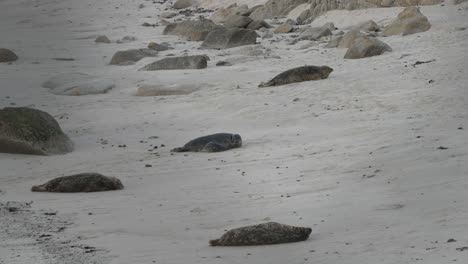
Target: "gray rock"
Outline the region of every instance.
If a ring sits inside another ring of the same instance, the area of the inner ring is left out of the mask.
[[[12,62],[17,60],[18,58],[18,56],[12,51],[8,49],[4,48],[0,48],[0,63],[8,62]]]
[[[36,192],[59,192],[64,193],[87,192],[95,192],[116,190],[120,190],[124,188],[120,180],[114,177],[109,177],[96,173],[82,173],[69,176],[59,177],[40,185],[34,186],[31,189],[31,191]]]
[[[261,28],[270,28],[271,26],[263,20],[254,20],[248,24],[246,28],[252,30],[257,30]]]
[[[428,20],[420,11],[418,7],[407,7],[400,13],[396,19],[384,28],[383,33],[384,36],[398,35],[402,34],[403,36],[407,35],[426,31],[430,29],[431,25]]]
[[[173,49],[172,47],[160,44],[153,42],[151,42],[148,44],[148,48],[153,50],[160,51],[164,51]]]
[[[294,27],[291,25],[287,23],[285,23],[281,25],[274,29],[273,33],[277,34],[281,34],[288,33],[294,30]]]
[[[160,15],[161,18],[171,18],[177,16],[177,13],[168,11],[163,11],[165,12],[161,12]]]
[[[97,78],[95,79],[78,81],[65,84],[49,90],[53,94],[59,95],[78,96],[88,95],[95,94],[101,94],[106,93],[116,86],[112,81],[105,79]]]
[[[94,94],[100,94],[105,93],[112,89],[115,85],[112,81],[101,78],[83,73],[73,72],[71,73],[66,73],[57,75],[52,77],[42,84],[43,87],[48,88],[50,93],[58,95],[63,95],[76,96]]]
[[[192,0],[178,0],[174,3],[173,8],[178,9],[182,9],[186,8],[191,7],[193,3],[192,4]]]
[[[323,47],[325,48],[334,48],[338,47],[338,46],[342,40],[343,38],[343,36],[339,35],[341,36],[336,36],[332,37],[330,41]]]
[[[157,52],[155,50],[149,49],[130,49],[132,50],[119,51],[114,54],[110,62],[111,65],[128,65],[133,64],[143,58],[148,57],[153,57],[157,56]]]
[[[141,69],[146,71],[165,70],[189,69],[203,69],[207,67],[207,56],[201,55],[193,55],[195,56],[172,57],[165,58],[147,65]]]
[[[111,43],[110,39],[106,36],[105,35],[101,35],[99,36],[95,39],[95,43],[103,43],[107,44]]]
[[[308,2],[310,0],[268,0],[264,6],[260,7],[253,11],[250,15],[251,18],[259,20],[270,19],[277,17],[284,17],[288,15],[290,11],[291,11],[295,8],[300,5]]]
[[[178,23],[173,23],[168,25],[163,31],[163,35],[177,35],[185,37],[190,40],[197,41],[201,41],[205,39],[209,32],[213,31],[217,29],[224,28],[216,24],[212,21],[207,19],[201,19],[194,21],[185,21]]]
[[[223,49],[230,48],[238,46],[254,44],[256,43],[257,34],[255,31],[246,29],[239,29],[234,28],[230,29],[223,29],[215,30],[209,33],[202,44],[200,48],[209,49]]]
[[[229,17],[233,15],[248,16],[249,12],[248,6],[246,5],[237,6],[237,4],[232,5],[226,8],[220,8],[215,11],[210,17],[211,20],[216,23],[225,23]]]
[[[364,36],[358,38],[354,41],[352,46],[348,49],[344,57],[346,59],[358,59],[363,58],[380,55],[388,51],[392,51],[391,47],[385,43],[373,37]]]
[[[232,66],[232,64],[230,62],[226,61],[218,61],[216,64],[216,66]]]
[[[323,37],[327,36],[332,35],[332,33],[330,29],[328,24],[323,25],[325,26],[319,27],[311,27],[304,29],[306,30],[302,32],[297,39],[300,40],[318,40]]]
[[[190,141],[182,147],[175,148],[170,151],[173,152],[189,152],[187,151],[196,152],[217,152],[224,151],[235,148],[238,148],[242,146],[242,141],[241,136],[237,134],[223,133],[218,133],[211,135],[200,137]]]
[[[280,224],[273,222],[266,223],[237,228],[227,231],[221,238],[209,241],[211,246],[243,246],[266,245],[288,243],[298,242],[307,240],[313,229],[306,227],[298,227]]]
[[[254,20],[253,19],[249,17],[238,15],[235,14],[228,17],[224,25],[229,28],[244,28],[250,23]]]
[[[7,153],[42,155],[64,154],[73,151],[73,142],[64,134],[56,120],[52,116],[45,112],[35,109],[23,107],[7,107],[0,110],[0,152]]]
[[[124,36],[123,38],[116,41],[116,42],[120,44],[124,43],[128,43],[131,42],[136,41],[136,37],[132,36]]]
[[[363,31],[370,32],[376,32],[380,30],[379,25],[378,27],[377,23],[372,20],[368,20],[358,24],[352,27],[353,30]]]
[[[351,30],[344,35],[342,40],[341,41],[338,46],[340,48],[350,48],[353,44],[354,42],[357,38],[365,36],[366,35],[357,30]]]

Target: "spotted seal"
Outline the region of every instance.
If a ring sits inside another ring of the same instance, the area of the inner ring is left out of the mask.
[[[293,83],[307,81],[324,79],[328,78],[329,74],[334,70],[327,66],[302,66],[300,67],[294,68],[283,72],[276,76],[267,83],[262,83],[257,87],[261,88],[263,87],[278,86]]]
[[[182,147],[175,148],[170,151],[173,152],[189,152],[187,151],[196,152],[217,152],[229,150],[229,149],[241,147],[242,143],[241,136],[237,134],[223,133],[214,134],[205,136],[194,139],[190,141]]]
[[[31,189],[31,191],[36,192],[63,192],[67,193],[78,192],[93,192],[115,190],[120,190],[124,188],[120,180],[114,177],[109,177],[96,173],[82,173],[69,176],[59,177],[40,185],[34,186]]]
[[[307,240],[313,229],[306,227],[298,227],[286,225],[274,222],[268,222],[260,224],[237,228],[228,231],[218,239],[210,240],[209,243],[212,246],[241,246],[264,245],[287,243],[297,242]]]

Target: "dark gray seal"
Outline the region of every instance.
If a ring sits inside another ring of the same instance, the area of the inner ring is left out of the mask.
[[[241,246],[264,245],[287,243],[297,242],[307,240],[313,229],[306,227],[298,227],[281,224],[274,222],[268,222],[262,224],[254,225],[233,229],[228,231],[218,239],[209,241],[211,246]]]
[[[306,81],[326,79],[333,70],[333,69],[327,66],[304,66],[300,67],[294,68],[281,73],[273,78],[273,79],[266,83],[262,83],[257,87],[266,87],[283,85],[293,83]]]
[[[197,138],[189,142],[182,147],[175,148],[170,151],[173,152],[186,152],[190,151],[195,152],[217,152],[229,150],[229,149],[241,147],[242,143],[241,136],[237,134],[223,133],[214,134]]]
[[[109,177],[96,173],[83,173],[69,176],[59,177],[49,181],[44,184],[31,187],[31,191],[36,192],[62,192],[66,193],[79,192],[94,192],[114,190],[120,190],[124,188],[120,180],[114,177]]]

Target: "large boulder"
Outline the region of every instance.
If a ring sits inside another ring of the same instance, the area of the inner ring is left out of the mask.
[[[214,30],[222,28],[222,26],[217,25],[212,21],[208,19],[199,19],[201,20],[191,21],[187,20],[179,23],[172,23],[166,26],[166,27],[163,31],[163,35],[178,35],[194,41],[200,41],[204,40],[208,33]]]
[[[239,6],[236,4],[234,4],[226,8],[220,8],[215,11],[210,17],[211,20],[216,23],[225,23],[229,17],[233,15],[247,16],[254,11],[249,11],[252,9],[249,9],[247,5],[243,5]]]
[[[353,44],[354,42],[357,38],[365,36],[365,34],[358,30],[351,30],[344,35],[338,46],[338,48],[350,48]]]
[[[344,57],[346,59],[358,59],[363,58],[380,55],[388,51],[392,51],[392,49],[385,43],[377,39],[378,38],[363,36],[365,37],[360,37],[354,40],[353,44],[347,51]]]
[[[310,11],[311,5],[307,3],[303,4],[301,4],[296,7],[288,13],[287,18],[295,21],[299,24],[302,24],[306,19],[310,17]]]
[[[49,88],[49,92],[53,94],[60,95],[76,96],[94,94],[100,94],[105,93],[112,89],[116,85],[110,80],[109,80],[86,74],[77,72],[70,73],[66,73],[57,75],[52,77],[41,85],[45,88]]]
[[[333,24],[331,23],[327,23],[320,27],[311,27],[307,28],[299,35],[298,39],[301,40],[318,40],[323,37],[332,35],[332,33],[331,29]],[[335,28],[334,25],[333,28]]]
[[[263,20],[254,20],[248,24],[246,28],[252,30],[257,30],[261,28],[270,28],[271,26]]]
[[[363,22],[361,22],[351,28],[354,30],[356,30],[368,32],[376,32],[380,30],[380,29],[377,23],[372,20],[368,20]]]
[[[119,51],[114,54],[110,62],[111,65],[130,65],[146,57],[154,57],[157,55],[157,51],[150,49],[131,49],[129,50]]]
[[[234,14],[234,15],[229,16],[224,25],[229,28],[243,28],[248,27],[246,26],[254,20],[250,17],[238,15]]]
[[[259,20],[270,19],[277,17],[284,17],[288,15],[293,9],[302,4],[308,3],[309,0],[269,0],[265,5],[254,10],[250,15],[251,18]]]
[[[18,58],[18,56],[12,51],[8,49],[4,48],[0,48],[0,63],[8,62],[12,62],[17,60]]]
[[[407,7],[400,13],[396,19],[384,28],[383,33],[384,36],[398,35],[402,34],[403,36],[407,35],[426,31],[430,29],[431,25],[426,16],[421,13],[418,7]]]
[[[201,46],[201,48],[208,49],[223,49],[235,47],[245,45],[256,44],[257,33],[253,30],[232,28],[233,29],[221,29],[213,31],[209,33],[204,41]]]
[[[147,65],[140,70],[150,71],[161,70],[166,70],[189,69],[203,69],[207,67],[207,56],[201,55],[196,55],[192,56],[172,57],[165,58]]]
[[[73,143],[64,133],[57,122],[52,116],[45,112],[35,109],[23,107],[7,107],[0,110],[0,152],[7,153],[42,155],[64,154],[73,151]]]
[[[288,33],[294,30],[294,27],[291,25],[287,23],[284,23],[273,30],[273,33],[277,34],[281,34]]]

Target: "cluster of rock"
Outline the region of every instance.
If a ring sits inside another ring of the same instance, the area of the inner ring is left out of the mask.
[[[318,16],[328,11],[333,10],[342,9],[351,10],[368,8],[401,6],[403,7],[440,4],[443,0],[269,0],[263,5],[255,6],[249,9],[244,6],[231,6],[227,8],[220,8],[212,16],[213,21],[220,23],[225,22],[226,17],[233,14],[238,13],[249,16],[253,20],[260,20],[271,19],[279,17],[287,17],[294,20],[299,24],[304,24],[311,21]]]
[[[431,25],[428,20],[420,11],[419,7],[406,7],[398,16],[398,17],[389,24],[381,29],[375,22],[371,20],[363,22],[354,26],[346,33],[333,36],[325,47],[328,48],[346,48],[348,49],[344,57],[346,59],[357,59],[380,55],[386,52],[392,51],[391,47],[377,38],[377,36],[406,35],[418,33],[426,31],[430,29]]]

